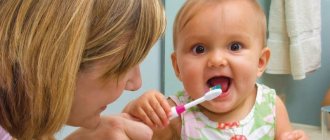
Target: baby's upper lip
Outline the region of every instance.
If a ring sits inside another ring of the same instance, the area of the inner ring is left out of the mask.
[[[215,77],[227,77],[231,79],[233,79],[229,76],[224,74],[214,74],[216,75],[208,76],[207,80],[206,78],[206,83],[211,79]]]

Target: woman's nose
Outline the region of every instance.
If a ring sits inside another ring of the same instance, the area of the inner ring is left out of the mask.
[[[208,60],[208,67],[216,67],[214,68],[226,66],[228,63],[228,61],[226,59],[225,54],[220,52],[221,51],[213,51],[215,52],[211,52],[209,55]]]
[[[142,81],[141,80],[140,68],[139,65],[135,66],[128,74],[128,77],[129,75],[126,85],[125,90],[133,91],[138,90],[141,86]]]

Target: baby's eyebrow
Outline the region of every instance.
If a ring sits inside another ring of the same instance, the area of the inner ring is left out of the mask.
[[[251,34],[243,32],[236,33],[232,32],[229,32],[231,33],[227,35],[228,38],[233,39],[241,40],[246,41],[250,41],[254,38],[253,37]]]

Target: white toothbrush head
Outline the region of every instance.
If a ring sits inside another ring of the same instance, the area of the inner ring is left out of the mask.
[[[217,85],[215,86],[209,89],[211,90],[207,92],[204,96],[205,99],[209,101],[221,95],[222,94],[222,90],[220,85]]]

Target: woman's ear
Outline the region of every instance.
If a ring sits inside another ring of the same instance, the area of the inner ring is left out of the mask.
[[[263,48],[261,52],[261,56],[259,57],[258,68],[257,77],[260,77],[262,75],[266,68],[269,61],[270,55],[270,51],[268,47],[264,47],[266,48]]]
[[[177,63],[177,57],[175,52],[174,52],[171,54],[172,66],[175,72],[177,78],[181,81],[180,75],[180,71]]]

